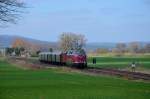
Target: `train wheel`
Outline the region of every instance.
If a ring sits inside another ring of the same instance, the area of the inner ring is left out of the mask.
[[[87,67],[87,63],[85,63],[84,66],[85,69]]]

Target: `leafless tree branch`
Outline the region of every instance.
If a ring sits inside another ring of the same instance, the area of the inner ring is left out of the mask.
[[[25,8],[25,5],[22,1],[18,0],[0,0],[0,23],[6,23],[4,22],[9,23],[16,23],[17,18],[18,20],[19,14],[23,12],[22,9]]]

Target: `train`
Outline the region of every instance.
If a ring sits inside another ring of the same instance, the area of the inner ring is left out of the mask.
[[[67,66],[79,68],[86,68],[87,66],[87,57],[85,51],[71,50],[70,50],[66,52],[43,52],[39,53],[39,58],[40,62],[42,62],[52,64],[63,66]]]

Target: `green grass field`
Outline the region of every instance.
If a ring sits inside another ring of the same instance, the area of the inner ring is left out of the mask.
[[[35,70],[25,70],[18,68],[14,65],[10,64],[3,60],[0,60],[0,99],[150,99],[150,85],[149,83],[130,81],[119,78],[103,76],[91,76],[79,73],[67,72],[63,71],[60,69]]]
[[[96,65],[93,65],[92,62],[93,57],[89,57],[88,60],[88,65],[91,66],[99,67],[112,68],[125,68],[130,67],[130,65],[134,60],[138,65],[136,66],[140,66],[142,68],[150,69],[150,57],[96,57],[97,63]]]

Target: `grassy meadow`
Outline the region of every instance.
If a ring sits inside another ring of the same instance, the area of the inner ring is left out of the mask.
[[[132,81],[114,77],[100,76],[90,76],[85,74],[73,72],[67,72],[59,68],[53,69],[32,70],[28,69],[25,70],[17,67],[20,67],[15,65],[10,64],[4,60],[0,60],[0,99],[149,99],[150,97],[150,84],[148,83]]]
[[[135,63],[136,61],[137,67],[148,69],[150,69],[150,56],[144,56],[146,57],[142,56],[137,56],[139,57],[131,56],[133,57],[125,56],[120,57],[112,56],[104,56],[100,57],[96,56],[95,59],[96,57],[97,63],[95,64],[93,64],[92,61],[94,57],[89,57],[88,60],[88,65],[91,66],[97,67],[110,68],[127,68],[131,66],[131,64],[134,60]]]

